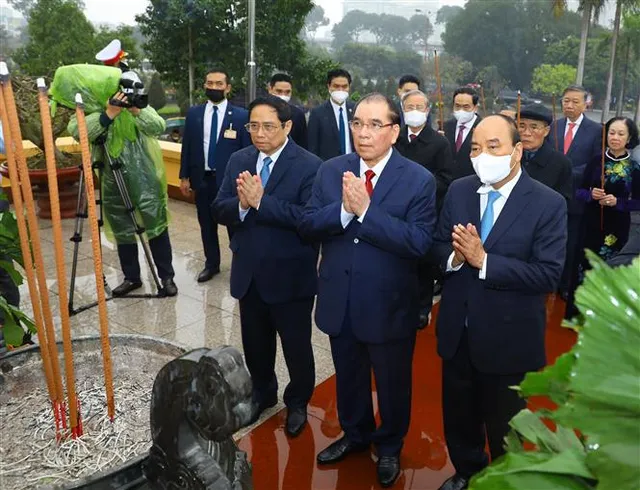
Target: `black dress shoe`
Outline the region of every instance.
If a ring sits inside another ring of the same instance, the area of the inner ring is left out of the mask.
[[[439,490],[467,490],[469,483],[469,479],[458,474],[455,475],[446,480],[439,488]]]
[[[398,456],[383,456],[379,458],[377,465],[377,475],[380,485],[384,488],[391,487],[397,479],[400,473],[400,465]]]
[[[420,312],[419,319],[418,329],[421,330],[427,327],[430,321],[430,312],[429,312],[425,310]]]
[[[125,279],[123,282],[112,291],[113,296],[124,296],[133,291],[143,286],[141,281],[130,281]]]
[[[286,424],[286,432],[289,436],[294,437],[298,436],[302,431],[307,423],[307,413],[305,408],[290,408],[288,410]]]
[[[209,281],[211,279],[220,272],[219,266],[218,268],[207,268],[205,267],[199,274],[197,280],[200,283]]]
[[[164,295],[169,297],[176,296],[178,292],[178,289],[173,279],[172,278],[168,278],[163,280],[162,283]]]
[[[351,443],[347,437],[343,435],[343,437],[326,448],[317,455],[317,460],[318,464],[329,464],[338,462],[345,458],[347,455],[368,450],[370,446],[369,444],[357,444]]]
[[[254,423],[259,419],[261,414],[266,410],[276,405],[278,400],[276,396],[263,402],[258,403],[254,401],[254,406],[252,415],[247,425],[250,425]]]

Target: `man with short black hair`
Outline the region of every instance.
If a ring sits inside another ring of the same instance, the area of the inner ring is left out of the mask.
[[[275,372],[276,342],[279,335],[291,382],[284,391],[284,401],[288,409],[285,431],[294,438],[302,431],[307,421],[307,405],[315,385],[314,361],[311,340],[312,321],[311,316],[316,288],[316,269],[318,249],[312,242],[303,240],[297,231],[298,223],[311,192],[315,176],[321,162],[317,157],[298,146],[288,138],[292,124],[289,104],[274,96],[256,98],[250,105],[247,127],[254,145],[234,153],[229,160],[221,189],[213,205],[215,218],[233,231],[230,245],[233,255],[231,270],[231,295],[239,300],[243,348],[247,365],[253,381],[254,421],[265,410],[277,403],[278,383]]]
[[[293,82],[292,77],[284,73],[277,73],[272,76],[268,86],[268,93],[280,98],[289,104],[291,113],[292,128],[289,137],[293,139],[297,145],[306,149],[308,145],[307,126],[305,115],[302,110],[291,102],[293,87]]]
[[[308,149],[325,161],[338,156],[353,152],[353,140],[349,125],[353,115],[354,103],[348,100],[352,78],[349,72],[343,69],[336,69],[328,72],[327,77],[327,88],[330,95],[330,99],[312,110],[310,114],[308,128]]]
[[[444,132],[451,146],[454,160],[454,180],[474,173],[470,158],[471,136],[473,130],[482,118],[477,114],[479,98],[477,92],[473,88],[467,87],[461,87],[456,89],[453,95],[453,118],[446,122],[444,126]]]

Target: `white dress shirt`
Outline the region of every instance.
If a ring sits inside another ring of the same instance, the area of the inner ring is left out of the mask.
[[[334,114],[339,134],[340,114],[340,108],[344,109],[342,115],[344,121],[345,127],[345,154],[349,154],[353,151],[351,146],[349,122],[347,113],[348,109],[346,102],[341,105],[339,105],[330,98],[330,102],[334,111]]]
[[[573,129],[573,138],[575,138],[575,136],[584,118],[584,114],[581,114],[574,123],[575,125]],[[567,119],[566,117],[565,134],[565,138],[568,133],[569,129],[569,123],[571,122],[568,117]]]
[[[407,126],[408,131],[408,135],[407,137],[409,142],[413,141],[412,140],[411,135],[415,135],[417,138],[421,132],[423,128],[420,130],[416,132],[412,131],[412,129],[411,128]]]
[[[225,99],[218,104],[214,104],[210,101],[207,102],[205,109],[203,124],[203,140],[204,162],[205,170],[210,170],[208,162],[211,128],[212,119],[214,111],[214,105],[217,105],[218,109],[217,114],[217,126],[218,132],[216,138],[216,143],[219,138],[221,127],[228,104],[227,99]]]
[[[381,174],[389,160],[392,154],[393,149],[391,148],[387,154],[375,166],[370,168],[361,158],[360,161],[360,178],[366,182],[365,172],[368,170],[372,170],[375,174],[371,181],[372,185],[374,189]],[[355,216],[355,214],[347,212],[342,203],[341,210],[341,221],[343,228],[346,228]],[[362,223],[365,217],[368,207],[357,220]]]
[[[473,118],[468,122],[464,124],[465,127],[463,131],[463,140],[462,138],[463,144],[467,137],[468,137],[471,130],[477,119],[477,114],[474,114]],[[458,140],[457,139],[460,129],[463,124],[457,121],[456,127],[454,142]]]
[[[480,198],[480,212],[481,220],[487,207],[488,199],[488,193],[493,190],[499,192],[500,196],[493,202],[493,207],[494,225],[497,220],[505,205],[511,193],[518,181],[523,171],[519,170],[515,177],[510,181],[505,184],[499,189],[495,189],[489,185],[482,185],[477,191]],[[457,271],[461,268],[464,262],[453,268],[452,263],[456,252],[452,252],[447,263],[447,272]],[[487,261],[487,254],[485,254],[482,267],[479,272],[479,279],[486,279]]]
[[[264,166],[264,158],[270,157],[272,161],[270,165],[270,176],[272,175],[276,164],[277,160],[281,154],[288,142],[288,137],[280,148],[273,152],[270,156],[260,151],[256,165],[256,175],[259,176]],[[239,217],[242,222],[249,212],[251,208],[243,209],[239,202]],[[259,202],[255,210],[258,210],[260,206]]]

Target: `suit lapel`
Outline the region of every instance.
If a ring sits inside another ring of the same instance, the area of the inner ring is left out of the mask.
[[[270,194],[284,176],[295,160],[296,151],[295,150],[295,144],[290,138],[285,147],[273,167],[273,170],[269,178],[264,192]]]
[[[222,120],[222,123],[219,129],[218,141],[219,143],[223,137],[224,139],[224,130],[229,129],[232,123],[233,113],[233,106],[227,103],[226,111]],[[232,128],[236,131],[239,131],[239,128]]]
[[[332,132],[335,138],[335,139],[339,141],[339,130],[337,124],[336,117],[334,112],[333,107],[330,101],[325,102],[325,117],[330,124],[328,125],[332,128]]]
[[[391,156],[379,178],[375,186],[371,199],[372,203],[376,204],[380,204],[402,174],[402,170],[405,165],[405,161],[400,156],[400,154],[393,148]]]
[[[352,103],[346,102],[347,116],[347,121],[349,122],[353,119],[354,113],[354,109],[355,105]],[[353,139],[353,135],[351,131],[351,129],[349,125],[348,124],[346,129],[349,135],[352,152],[355,152],[355,149]]]
[[[529,199],[528,195],[531,191],[533,186],[531,179],[526,172],[523,171],[518,182],[512,191],[489,234],[484,244],[484,249],[488,252],[491,248],[506,231],[508,231],[512,224],[520,214],[524,210]]]
[[[472,186],[473,192],[469,194],[470,198],[467,200],[467,204],[466,208],[468,215],[468,219],[467,221],[475,226],[477,230],[480,230],[480,194],[477,193],[477,190],[483,185],[477,177],[476,177]],[[466,223],[461,223],[459,224],[466,225]],[[458,223],[454,223],[454,225],[458,224]]]

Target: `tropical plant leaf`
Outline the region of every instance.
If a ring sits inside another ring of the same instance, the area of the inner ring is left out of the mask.
[[[17,347],[22,345],[25,332],[17,320],[26,319],[26,326],[35,333],[35,325],[30,319],[16,308],[9,304],[4,297],[0,296],[0,311],[3,311],[4,323],[2,329],[6,344]]]
[[[12,261],[0,260],[0,269],[5,270],[15,284],[19,286],[23,283],[23,279],[21,274],[15,268]]]
[[[573,353],[569,352],[559,356],[554,364],[539,372],[533,372],[527,373],[521,385],[517,389],[521,392],[521,396],[528,397],[541,395],[548,396],[555,403],[559,405],[565,403],[568,399],[569,394],[568,387],[570,380],[570,374],[575,361],[575,357]]]

